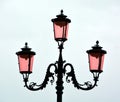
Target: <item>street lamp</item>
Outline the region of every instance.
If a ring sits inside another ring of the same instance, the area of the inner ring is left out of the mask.
[[[96,41],[96,45],[93,46],[92,49],[85,51],[88,53],[89,67],[90,71],[93,75],[94,81],[94,83],[92,83],[89,81],[88,81],[83,84],[79,84],[76,78],[73,66],[71,63],[67,63],[65,62],[67,61],[63,60],[62,53],[64,43],[67,39],[68,35],[68,27],[71,20],[67,18],[67,16],[63,14],[63,10],[61,10],[61,14],[56,16],[57,18],[52,19],[54,32],[54,37],[58,44],[59,54],[59,56],[58,61],[57,61],[54,63],[52,63],[48,66],[45,78],[43,82],[39,85],[38,84],[33,82],[29,83],[28,82],[29,76],[32,72],[33,63],[35,52],[30,50],[32,49],[30,48],[29,48],[27,43],[25,43],[25,47],[20,49],[22,49],[22,51],[16,52],[16,53],[18,57],[18,61],[20,73],[24,76],[23,77],[25,83],[25,87],[30,90],[33,91],[41,90],[46,87],[46,86],[49,80],[52,84],[55,80],[54,79],[55,75],[57,78],[56,84],[57,96],[57,102],[62,102],[62,96],[64,87],[63,86],[63,77],[65,74],[66,80],[68,83],[72,81],[72,82],[77,89],[87,90],[91,90],[92,89],[96,86],[97,86],[97,82],[99,77],[99,75],[103,70],[104,54],[105,56],[106,52],[104,49],[103,51],[101,46],[99,46],[99,41]],[[50,72],[52,71],[50,70],[53,66],[55,68],[54,72]],[[69,71],[68,72],[67,67],[70,67],[71,70]],[[53,79],[50,79],[51,78]]]

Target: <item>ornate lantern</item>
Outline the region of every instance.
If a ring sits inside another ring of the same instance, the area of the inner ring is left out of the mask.
[[[67,16],[63,14],[63,10],[61,10],[61,14],[56,16],[58,18],[55,18],[51,20],[53,23],[54,33],[54,37],[56,41],[66,41],[68,36],[68,31],[69,23],[72,21],[70,19],[66,18]]]
[[[89,67],[91,72],[97,72],[101,73],[103,70],[104,56],[106,53],[106,51],[101,49],[103,48],[97,44],[99,44],[99,41],[96,41],[96,45],[92,47],[92,49],[91,50],[87,50],[89,61]]]
[[[31,51],[31,47],[30,49],[27,45],[27,43],[25,43],[25,47],[24,48],[20,48],[23,50],[16,53],[18,55],[18,59],[19,69],[20,73],[22,74],[26,73],[24,74],[28,74],[32,73],[33,64],[33,60],[34,58],[35,52]]]

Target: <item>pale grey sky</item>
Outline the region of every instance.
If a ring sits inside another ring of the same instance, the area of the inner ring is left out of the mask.
[[[88,59],[86,52],[89,49],[95,44],[96,40],[100,40],[100,44],[107,53],[105,57],[104,72],[100,76],[98,84],[99,86],[90,91],[86,91],[78,90],[74,87],[72,83],[68,84],[69,83],[64,82],[64,87],[63,102],[98,102],[120,102],[120,73],[120,65],[119,61],[120,53],[120,7],[120,0],[42,0],[44,1],[36,0],[1,0],[0,3],[0,55],[1,59],[0,63],[1,67],[0,74],[0,102],[51,102],[56,102],[56,96],[55,83],[52,85],[49,83],[46,88],[42,91],[32,92],[26,89],[23,82],[22,75],[19,74],[19,71],[17,59],[15,52],[19,51],[21,47],[23,47],[25,42],[27,41],[32,50],[36,52],[33,74],[30,75],[30,81],[34,81],[40,83],[43,81],[46,72],[47,66],[51,63],[55,62],[58,58],[58,54],[57,43],[54,41],[53,30],[51,19],[61,12],[59,11],[62,9],[64,10],[64,14],[68,16],[72,22],[70,23],[68,40],[65,44],[65,47],[63,55],[64,60],[68,62],[72,63],[75,69],[76,76],[79,83],[84,83],[85,81],[92,80],[92,74],[89,72]]]

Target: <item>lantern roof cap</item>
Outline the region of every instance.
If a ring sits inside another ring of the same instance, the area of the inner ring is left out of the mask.
[[[35,52],[30,50],[32,49],[28,47],[28,43],[26,42],[24,47],[20,49],[23,50],[16,53],[18,55],[26,54],[35,55]]]
[[[22,51],[29,50],[30,52],[31,48],[30,49],[27,42],[25,42],[25,46],[22,48],[20,49],[24,50]]]
[[[65,21],[69,23],[72,21],[68,18],[67,17],[67,16],[63,14],[63,10],[60,11],[62,12],[58,15],[55,16],[58,17],[51,20],[53,22],[61,21]]]
[[[94,49],[101,49],[103,48],[99,45],[99,41],[97,39],[96,43],[97,44],[91,47]]]
[[[99,52],[104,54],[108,53],[104,50],[101,49],[103,48],[99,45],[99,41],[97,39],[96,44],[97,45],[92,46],[92,49],[85,51],[88,53],[95,53]]]
[[[66,18],[67,16],[63,14],[63,10],[61,10],[59,15],[56,15],[56,17],[59,17],[57,18],[61,17]]]

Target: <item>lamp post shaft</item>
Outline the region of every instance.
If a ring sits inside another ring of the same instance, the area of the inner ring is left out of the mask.
[[[56,91],[57,95],[57,102],[62,102],[62,96],[64,87],[63,86],[63,75],[64,71],[63,66],[64,60],[63,62],[62,53],[63,45],[62,43],[59,47],[59,58],[57,64],[58,62],[57,76],[56,88],[57,92]]]

